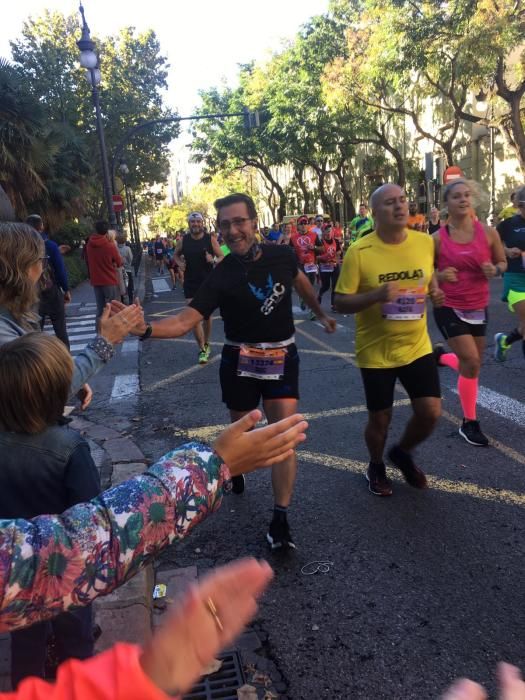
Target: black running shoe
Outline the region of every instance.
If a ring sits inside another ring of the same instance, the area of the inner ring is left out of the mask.
[[[380,496],[388,496],[392,495],[392,482],[387,477],[384,463],[380,465],[376,464],[370,463],[365,475],[368,482],[370,492],[375,495]]]
[[[292,539],[287,519],[285,518],[274,518],[269,526],[269,530],[266,536],[267,540],[271,547],[272,551],[280,549],[295,549],[296,547]]]
[[[245,489],[245,478],[243,474],[232,477],[231,482],[232,480],[232,492],[235,494],[242,494]]]
[[[489,446],[489,439],[481,432],[479,421],[475,420],[469,420],[463,419],[462,425],[459,429],[459,434],[470,444],[477,446]]]
[[[392,462],[402,473],[407,483],[415,488],[421,489],[425,489],[428,485],[426,476],[422,470],[415,464],[410,453],[404,451],[399,446],[395,445],[389,450],[388,455],[389,458]]]

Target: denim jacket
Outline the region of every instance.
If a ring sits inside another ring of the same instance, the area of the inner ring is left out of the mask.
[[[96,497],[100,492],[100,480],[97,468],[92,460],[88,444],[80,434],[65,424],[52,426],[37,434],[23,434],[0,431],[0,518],[30,518],[47,513],[59,513],[76,504]]]
[[[93,348],[93,342],[91,342],[78,354],[73,358],[74,362],[74,369],[71,387],[71,396],[75,395],[83,385],[105,365],[105,360],[101,358]],[[28,333],[30,331],[21,327],[15,320],[9,311],[4,307],[0,306],[0,346]]]

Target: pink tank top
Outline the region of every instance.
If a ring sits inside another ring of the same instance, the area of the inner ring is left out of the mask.
[[[438,270],[441,271],[449,267],[457,268],[458,282],[440,282],[440,286],[445,294],[445,306],[462,310],[484,309],[489,303],[489,284],[481,268],[482,263],[491,261],[491,251],[484,228],[480,222],[475,219],[474,223],[474,235],[472,241],[463,244],[452,241],[446,227],[439,228],[440,250],[438,262]]]

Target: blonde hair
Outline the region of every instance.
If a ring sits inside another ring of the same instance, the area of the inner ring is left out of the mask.
[[[39,332],[33,332],[20,337],[0,347],[0,426],[3,430],[11,432],[33,434],[41,432],[47,427],[56,424],[62,415],[70,390],[73,373],[73,361],[65,345],[55,337]]]
[[[0,223],[0,306],[4,306],[18,322],[23,322],[24,318],[38,301],[38,292],[35,283],[30,280],[28,273],[29,268],[45,255],[45,244],[40,234],[31,226],[21,223]]]
[[[115,243],[116,241],[117,234],[115,230],[110,229],[106,234],[107,239],[111,242]]]

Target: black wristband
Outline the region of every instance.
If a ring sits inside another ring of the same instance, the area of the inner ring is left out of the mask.
[[[148,339],[152,334],[153,330],[151,325],[149,324],[148,324],[145,331],[143,335],[139,337],[139,341],[144,341]]]

